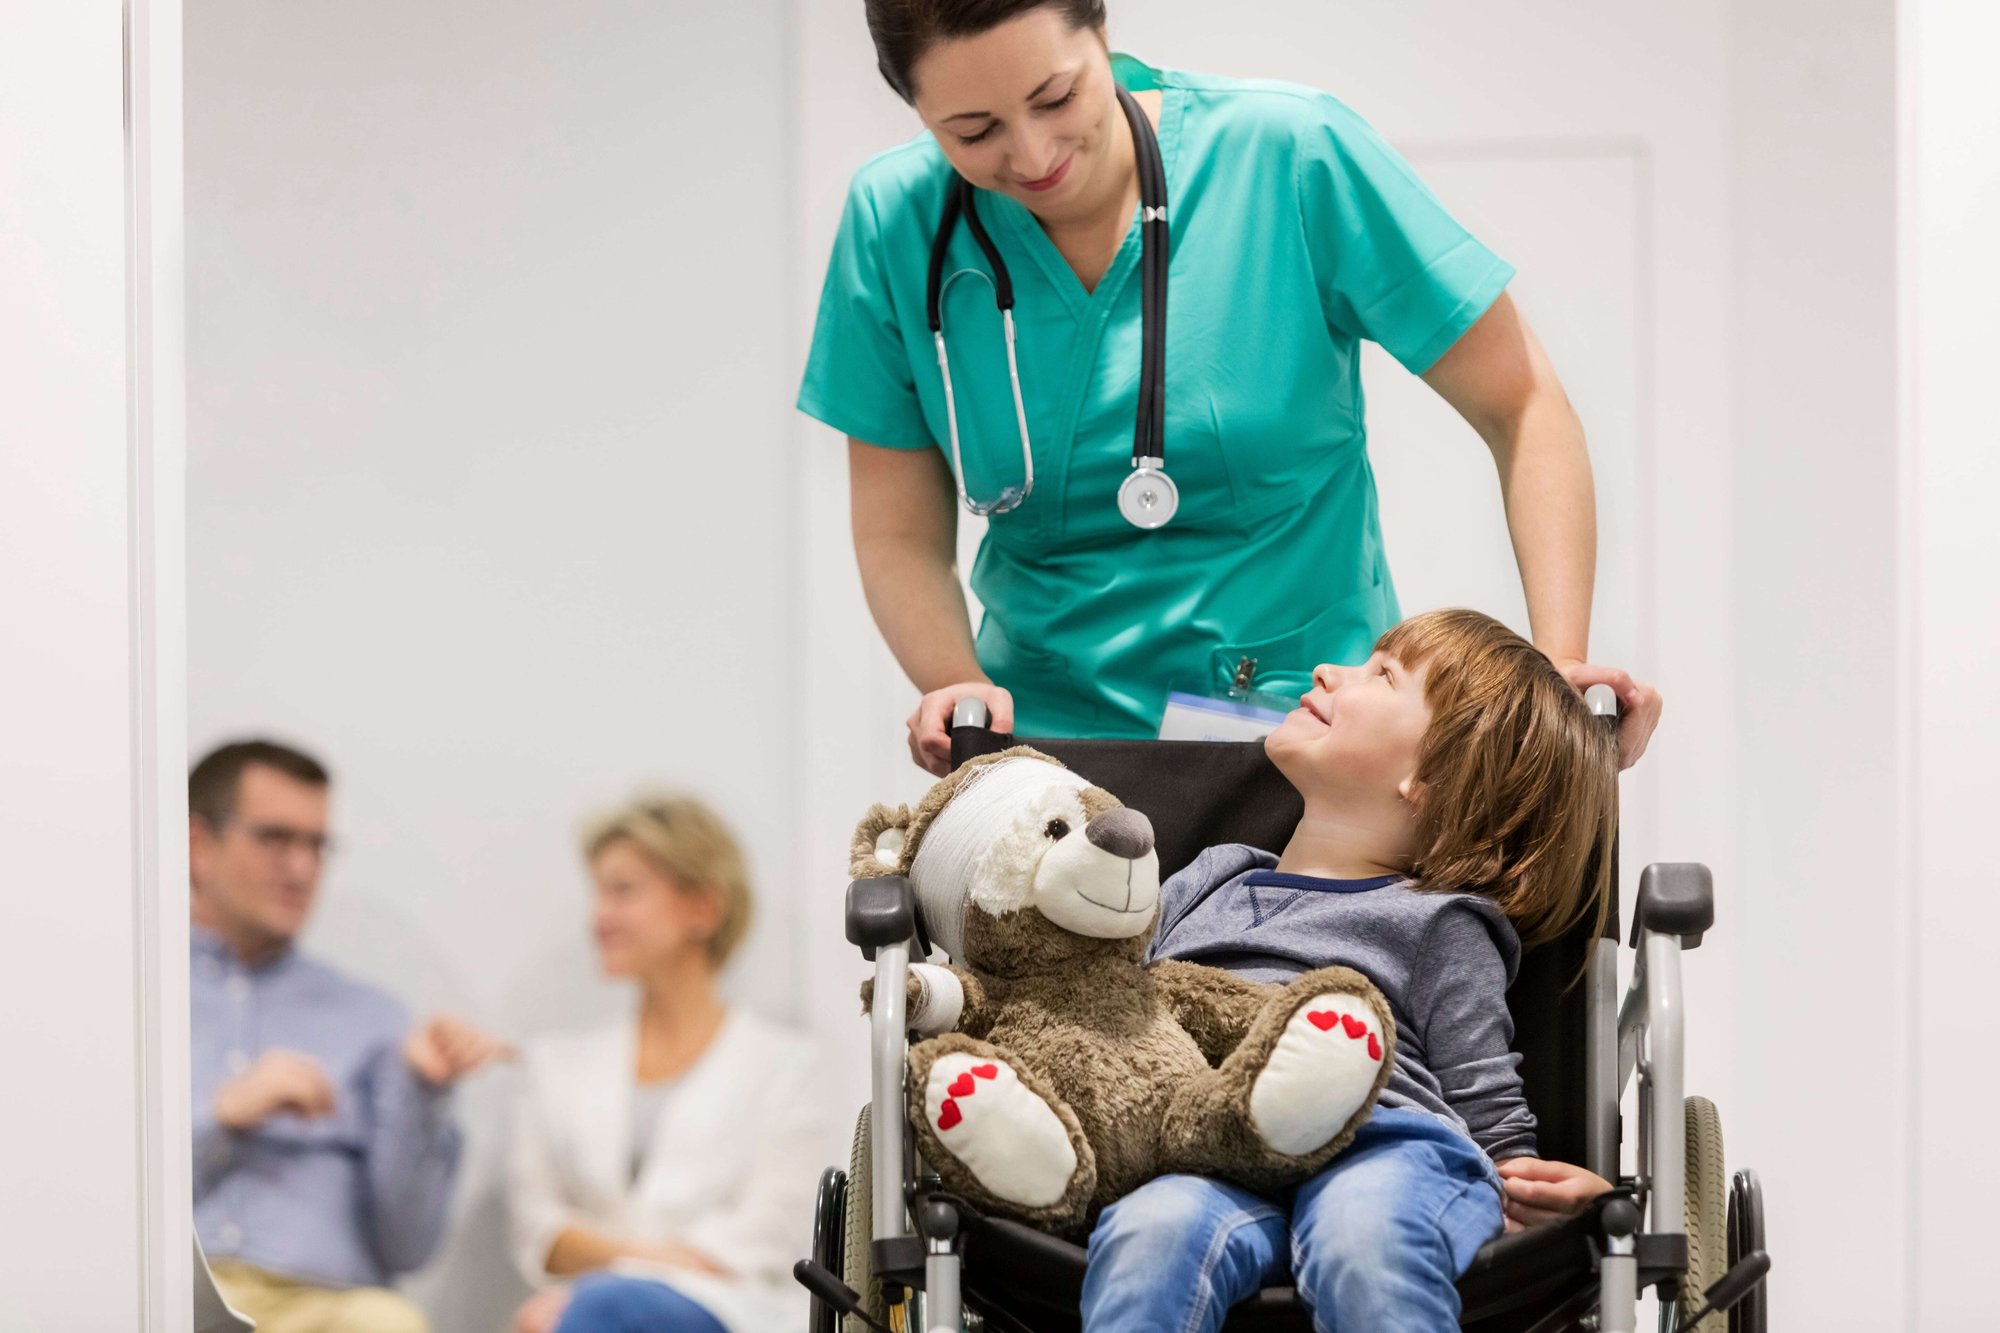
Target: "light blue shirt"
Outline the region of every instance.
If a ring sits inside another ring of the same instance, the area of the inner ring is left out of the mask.
[[[229,1257],[294,1279],[332,1286],[379,1286],[425,1262],[442,1237],[461,1143],[445,1090],[434,1089],[411,1070],[399,1052],[409,1016],[395,999],[291,950],[257,967],[245,966],[218,937],[198,926],[191,928],[191,1020],[195,1223],[208,1256]],[[335,1088],[333,1114],[310,1121],[284,1112],[241,1134],[217,1125],[212,1106],[217,1088],[273,1049],[287,1049],[318,1060]]]

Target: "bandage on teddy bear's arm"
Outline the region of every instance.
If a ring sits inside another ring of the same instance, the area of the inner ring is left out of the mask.
[[[959,978],[948,968],[926,963],[917,963],[910,966],[910,975],[918,983],[919,995],[906,1016],[909,1027],[927,1036],[956,1030],[964,1009],[964,990]]]

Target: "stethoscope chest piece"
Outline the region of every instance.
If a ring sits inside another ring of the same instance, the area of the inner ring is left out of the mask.
[[[1120,513],[1133,526],[1143,530],[1157,529],[1165,525],[1174,517],[1179,501],[1177,485],[1160,465],[1161,460],[1154,458],[1141,459],[1119,486],[1117,500]]]

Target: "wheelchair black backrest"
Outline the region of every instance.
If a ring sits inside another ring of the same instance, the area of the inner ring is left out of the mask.
[[[1271,764],[1260,743],[1231,743],[1010,738],[978,728],[962,727],[953,731],[954,763],[1019,742],[1040,749],[1148,816],[1154,827],[1163,878],[1186,866],[1201,849],[1224,842],[1281,851],[1303,811],[1299,795]],[[1585,1130],[1589,1108],[1585,1069],[1588,987],[1575,983],[1590,952],[1591,922],[1586,918],[1562,937],[1527,953],[1508,996],[1527,1099],[1539,1122],[1538,1145],[1543,1156],[1570,1162],[1586,1162]],[[1615,940],[1618,929],[1615,898],[1604,933]]]

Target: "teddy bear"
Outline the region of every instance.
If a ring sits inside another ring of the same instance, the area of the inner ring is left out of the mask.
[[[1194,1172],[1268,1190],[1304,1180],[1349,1144],[1389,1076],[1395,1031],[1388,1004],[1363,974],[1339,966],[1307,972],[1283,986],[1254,983],[1222,970],[1169,960],[1143,963],[1161,898],[1152,826],[1145,816],[1043,753],[1017,747],[970,761],[934,785],[915,808],[875,806],[856,827],[851,868],[856,878],[900,874],[912,884],[929,941],[951,958],[949,965],[913,963],[908,979],[908,1025],[922,1037],[907,1052],[908,1115],[924,1159],[953,1193],[983,1209],[1061,1235],[1081,1235],[1103,1207],[1158,1174]]]

